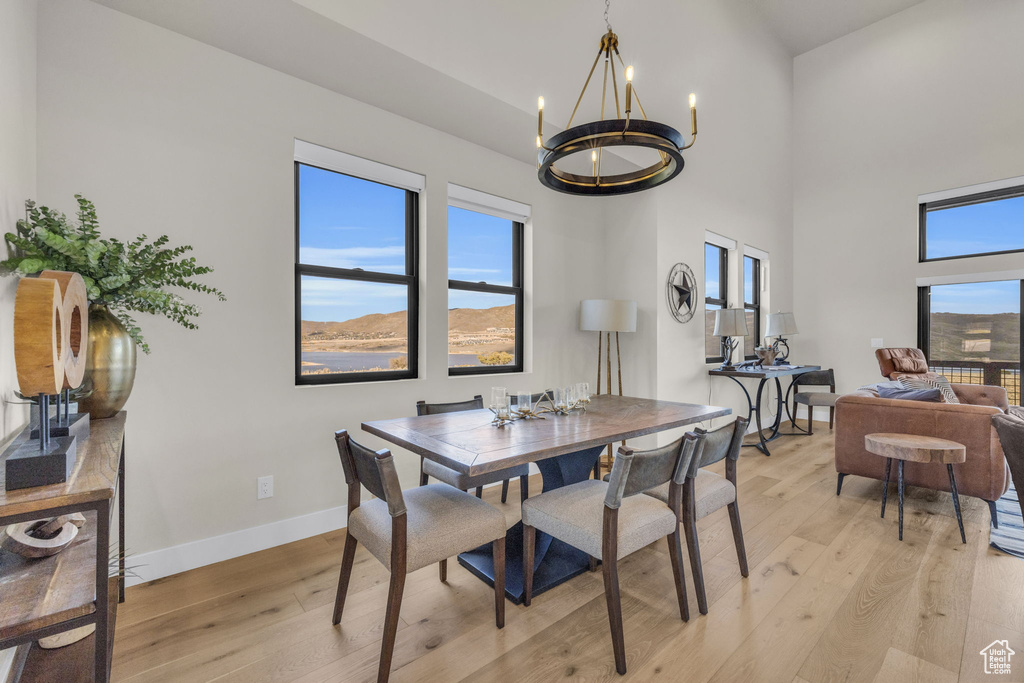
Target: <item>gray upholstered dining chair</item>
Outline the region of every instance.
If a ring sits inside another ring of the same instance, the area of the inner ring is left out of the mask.
[[[728,505],[735,547],[742,577],[748,577],[748,567],[737,501],[737,462],[748,422],[746,418],[738,417],[733,423],[710,432],[696,429],[696,452],[689,465],[679,505],[673,505],[685,533],[700,614],[707,614],[708,608],[696,524],[698,520]],[[645,493],[671,505],[670,485],[664,484]],[[725,477],[701,468],[705,467],[725,459]]]
[[[616,670],[620,674],[626,674],[626,662],[617,566],[617,560],[667,536],[681,619],[689,619],[677,516],[672,507],[641,493],[664,484],[670,491],[670,500],[678,501],[698,439],[694,434],[689,434],[667,446],[647,451],[634,451],[627,447],[620,447],[608,481],[589,479],[543,493],[523,503],[524,545],[524,605],[530,605],[532,598],[536,529],[549,534],[601,560]]]
[[[791,424],[796,428],[796,405],[806,405],[808,420],[808,427],[806,431],[808,435],[813,434],[813,412],[815,407],[829,407],[829,428],[833,430],[836,402],[840,395],[836,393],[836,388],[833,368],[825,370],[813,371],[796,376],[790,388],[793,392],[793,410],[790,414]],[[800,387],[829,386],[829,391],[800,391]]]
[[[505,516],[490,505],[450,486],[437,484],[402,491],[391,453],[386,449],[375,452],[351,440],[345,429],[334,433],[348,488],[348,525],[332,624],[338,625],[341,619],[357,545],[361,542],[391,573],[377,681],[388,681],[406,574],[436,562],[444,562],[450,556],[493,541],[495,616],[498,629],[504,627]],[[361,503],[360,486],[364,487],[377,498]]]
[[[1011,475],[1017,494],[1022,516],[1024,516],[1024,409],[1020,406],[1009,406],[1007,413],[993,415],[991,419],[999,438],[1005,458],[1010,470]],[[990,503],[992,513],[993,525],[998,528],[995,505]]]
[[[529,497],[529,465],[522,465],[474,476],[465,475],[438,463],[421,457],[420,486],[426,485],[431,477],[463,491],[475,488],[477,497],[481,498],[484,485],[500,481],[502,482],[501,502],[506,503],[510,479],[516,477],[520,478],[520,493],[521,501]],[[417,401],[417,416],[484,409],[482,395],[477,395],[471,400],[467,401],[443,403],[427,403],[423,401]]]

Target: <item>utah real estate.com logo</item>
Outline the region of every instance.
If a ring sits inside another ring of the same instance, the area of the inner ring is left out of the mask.
[[[984,674],[1007,675],[1011,673],[1011,657],[1016,654],[1010,647],[1007,640],[996,640],[979,652],[984,659]]]

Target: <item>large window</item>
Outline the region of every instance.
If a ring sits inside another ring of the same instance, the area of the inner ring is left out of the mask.
[[[744,256],[744,306],[748,335],[744,337],[744,351],[746,359],[753,359],[757,357],[754,349],[760,342],[761,336],[760,324],[761,316],[760,311],[761,289],[761,260],[751,256]]]
[[[977,193],[969,195],[922,202],[920,206],[920,261],[939,260],[972,256],[1024,251],[1024,185],[1009,188]]]
[[[728,249],[709,243],[705,243],[705,345],[706,363],[723,362],[724,358],[722,354],[721,338],[713,335],[716,315],[715,311],[728,308]]]
[[[367,168],[394,172],[400,181],[405,172],[307,144],[302,155],[297,141],[295,169],[296,233],[295,287],[296,291],[296,384],[311,384],[413,378],[417,376],[417,318],[418,296],[417,276],[418,192],[350,175],[322,165],[337,163],[337,169]],[[322,166],[305,162],[310,158]]]
[[[448,208],[448,275],[449,279],[448,344],[449,374],[456,375],[523,371],[523,283],[524,223],[503,215],[465,208],[466,203],[454,201]],[[470,191],[460,188],[462,195]]]
[[[925,352],[932,370],[946,376],[951,382],[1002,386],[1007,389],[1011,405],[1020,404],[1021,319],[1023,280],[1001,281],[933,285],[920,288],[919,345]]]

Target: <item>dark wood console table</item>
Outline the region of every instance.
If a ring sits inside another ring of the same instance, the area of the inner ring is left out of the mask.
[[[77,444],[77,459],[71,476],[65,483],[8,491],[0,490],[0,524],[5,525],[78,512],[86,515],[86,522],[72,543],[58,554],[42,559],[27,559],[0,549],[0,649],[32,643],[22,667],[22,681],[94,681],[106,683],[109,679],[116,605],[124,600],[124,554],[119,552],[119,576],[109,577],[111,509],[116,495],[120,551],[124,546],[124,438],[126,414],[123,410],[112,418],[92,421],[90,437]],[[44,651],[33,640],[95,623],[96,633],[70,646]],[[0,467],[0,482],[5,473]]]
[[[723,370],[718,368],[709,370],[709,375],[727,377],[733,380],[740,386],[748,403],[748,412],[747,419],[755,418],[758,437],[758,443],[743,445],[755,447],[765,455],[770,456],[768,444],[780,436],[780,427],[784,402],[780,377],[794,377],[805,373],[820,370],[820,366],[807,365],[805,366],[768,366],[738,367],[733,370]],[[762,417],[762,398],[766,384],[773,379],[778,396],[775,418],[770,428],[770,435],[765,439]],[[756,401],[753,401],[747,387],[739,380],[743,378],[760,379],[756,395]]]

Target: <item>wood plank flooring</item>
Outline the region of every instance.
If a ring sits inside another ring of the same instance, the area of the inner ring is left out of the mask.
[[[774,443],[770,459],[748,447],[739,462],[739,501],[751,571],[745,580],[739,572],[725,509],[698,522],[710,612],[698,614],[688,563],[686,569],[693,615],[687,624],[678,618],[667,546],[659,542],[619,562],[629,680],[815,683],[838,681],[974,681],[987,679],[979,651],[995,639],[1008,639],[1020,658],[1009,681],[1024,681],[1024,562],[988,548],[988,509],[978,499],[962,498],[968,544],[960,543],[950,495],[909,487],[903,543],[897,540],[896,511],[880,520],[881,482],[847,476],[842,496],[836,497],[831,432],[821,423],[812,437],[785,437]],[[329,623],[345,534],[344,529],[130,588],[118,615],[112,676],[116,681],[295,681],[318,683],[373,680],[376,674],[389,573],[362,548],[358,550],[341,627]],[[506,628],[494,629],[491,589],[450,560],[447,584],[440,583],[433,565],[408,576],[394,656],[392,681],[487,681],[616,680],[600,573],[586,574],[535,598],[530,608],[506,604]],[[500,486],[487,489],[484,499],[505,511],[509,525],[518,520],[518,492],[513,482],[506,506],[499,502]]]

